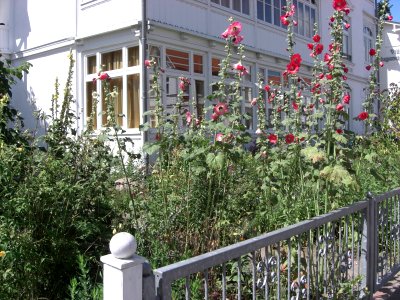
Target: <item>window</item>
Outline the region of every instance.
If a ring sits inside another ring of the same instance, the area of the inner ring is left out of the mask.
[[[245,15],[250,15],[250,0],[211,0],[211,2],[222,6],[228,8],[232,9],[240,13],[247,14]]]
[[[111,89],[115,89],[118,93],[114,100],[114,106],[115,116],[117,124],[125,128],[139,128],[140,120],[140,107],[139,103],[140,99],[140,79],[139,74],[140,70],[139,51],[139,46],[127,47],[108,52],[98,53],[86,57],[85,88],[85,114],[86,118],[93,117],[93,129],[99,129],[99,124],[104,127],[107,123],[106,104],[103,88],[104,82],[96,79],[98,75],[98,71],[106,71],[111,79],[110,83]],[[92,97],[95,91],[99,94],[99,99]]]
[[[294,27],[295,32],[299,34],[310,38],[313,34],[313,28],[316,21],[316,9],[315,0],[294,0],[293,4],[295,7],[296,12],[293,18],[298,22],[298,26]],[[279,27],[286,27],[281,24],[280,18],[285,12],[284,6],[287,4],[286,0],[257,0],[257,18],[261,20]]]
[[[343,25],[343,31],[342,50],[342,54],[344,58],[350,61],[352,60],[351,47],[351,33],[350,28],[346,28],[345,24],[349,23],[349,21],[345,19]]]
[[[217,58],[212,58],[212,65],[211,67],[212,71],[212,75],[214,76],[218,76],[220,70],[220,66],[221,60]]]
[[[368,26],[364,26],[363,30],[364,34],[364,52],[365,62],[367,63],[371,63],[373,62],[373,58],[369,53],[370,49],[374,48],[373,47],[373,35],[372,31]]]
[[[181,51],[169,49],[166,49],[166,63],[168,68],[188,72],[189,70],[189,53]]]

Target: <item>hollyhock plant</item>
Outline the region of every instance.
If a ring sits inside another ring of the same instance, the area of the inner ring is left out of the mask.
[[[186,121],[187,125],[190,125],[192,120],[192,116],[190,112],[188,110],[186,113]]]
[[[369,116],[368,112],[364,111],[360,113],[357,117],[357,119],[362,120],[362,121],[367,119]]]
[[[372,48],[369,50],[369,55],[371,56],[375,56],[376,54],[376,50]]]
[[[109,77],[108,73],[104,72],[99,72],[98,74],[98,78],[101,82],[102,81],[110,79],[110,75]]]
[[[322,52],[324,48],[325,47],[321,44],[317,44],[315,48],[315,53],[316,55],[320,55]]]
[[[349,104],[350,100],[350,95],[346,94],[345,96],[344,94],[342,101],[343,99],[343,103],[348,104]]]
[[[313,36],[313,40],[315,43],[319,43],[321,39],[320,35],[316,34]]]
[[[336,133],[338,134],[342,134],[343,132],[343,130],[341,129],[336,129]]]
[[[291,62],[299,66],[300,67],[302,60],[302,58],[300,54],[298,53],[294,54],[291,57]]]
[[[291,62],[287,65],[286,72],[293,75],[297,73],[299,70],[299,66],[296,64],[292,62]]]
[[[313,50],[314,48],[314,44],[310,43],[308,43],[307,46],[309,50]]]
[[[382,67],[384,66],[384,62],[380,61],[382,62],[379,62],[379,66]]]
[[[216,115],[219,116],[223,115],[228,112],[228,107],[226,103],[225,103],[220,102],[215,105],[213,110]]]
[[[337,103],[336,110],[337,111],[343,111],[344,107],[344,105],[340,103],[338,105]]]
[[[265,91],[268,92],[270,91],[271,87],[269,85],[265,85],[264,88]]]
[[[221,35],[222,37],[226,39],[230,37],[238,36],[240,33],[242,29],[242,25],[240,22],[236,21],[234,22],[232,22],[228,27]]]
[[[219,117],[219,114],[218,114],[214,112],[211,116],[211,118],[213,121],[217,121]]]
[[[151,66],[151,61],[147,59],[144,61],[144,65],[148,68],[152,67]]]

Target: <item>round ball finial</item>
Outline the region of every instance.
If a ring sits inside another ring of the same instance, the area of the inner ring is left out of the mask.
[[[134,237],[134,236],[129,233],[125,232],[121,232],[116,234],[112,237],[112,238],[109,245],[111,254],[115,257],[121,259],[131,258],[135,253],[137,248],[137,243]]]

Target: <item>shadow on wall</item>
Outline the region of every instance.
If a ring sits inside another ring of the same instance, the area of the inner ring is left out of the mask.
[[[28,13],[27,2],[29,0],[17,0],[19,1],[9,0],[14,2],[13,4],[14,6],[11,13],[13,13],[14,18],[14,43],[13,48],[14,52],[18,52],[24,50],[28,48],[27,40],[29,35],[31,31],[30,21]]]

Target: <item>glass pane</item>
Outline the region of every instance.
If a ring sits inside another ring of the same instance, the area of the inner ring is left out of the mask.
[[[113,99],[109,100],[112,101],[111,105],[113,105],[112,109],[114,110],[116,122],[117,122],[117,125],[122,126],[123,124],[123,107],[122,98],[123,88],[122,77],[116,77],[112,79],[111,84],[111,86],[112,92],[115,88],[117,92],[117,96]],[[108,112],[105,96],[103,93],[102,102],[102,125],[105,126],[107,125],[107,110]],[[103,90],[104,92],[104,88],[103,86]]]
[[[272,5],[268,4],[266,4],[265,7],[265,21],[272,24]]]
[[[276,71],[273,71],[269,70],[268,73],[268,83],[273,85],[277,85],[281,84],[281,79],[280,72]]]
[[[297,22],[299,22],[298,13],[298,5],[297,0],[294,0],[293,3],[293,4],[295,7],[295,11],[294,20]],[[299,32],[299,30],[298,26],[294,26],[294,32],[297,33]]]
[[[245,14],[249,15],[250,13],[249,0],[242,0],[242,13]]]
[[[250,82],[252,81],[252,77],[251,76],[252,70],[251,66],[246,66],[247,68],[248,74],[246,74],[243,76],[243,80],[246,81]]]
[[[128,48],[128,65],[129,67],[134,66],[138,66],[139,64],[139,47],[138,46],[134,47]]]
[[[97,73],[97,63],[96,56],[89,56],[91,57],[87,57],[87,74],[93,74]]]
[[[139,128],[140,122],[140,111],[139,104],[140,98],[139,94],[140,88],[139,89],[140,83],[140,79],[139,74],[133,74],[127,76],[127,128]]]
[[[93,99],[93,93],[96,89],[96,85],[95,82],[91,81],[90,82],[86,82],[86,117],[88,118],[92,118],[93,120],[93,129],[96,130],[97,128],[97,110],[96,99]]]
[[[281,24],[280,19],[281,13],[280,4],[280,0],[274,0],[274,23],[276,26],[280,26]]]
[[[314,26],[316,22],[316,18],[315,9],[311,8],[310,7],[311,13],[311,35],[315,34],[314,33]]]
[[[230,6],[230,0],[221,0],[221,5],[222,5],[229,8]]]
[[[178,70],[183,71],[189,71],[189,53],[181,51],[169,49],[166,49],[166,53],[167,67]]]
[[[198,55],[194,54],[193,56],[194,72],[197,73],[202,74],[203,72],[203,57],[202,55]]]
[[[261,20],[264,20],[264,5],[262,1],[257,1],[257,18]]]
[[[233,9],[239,12],[241,12],[241,0],[233,0]]]
[[[305,36],[310,37],[311,37],[311,34],[312,30],[310,30],[310,10],[309,6],[305,5],[305,13],[304,20]]]
[[[195,97],[196,103],[197,117],[199,118],[203,116],[204,106],[204,93],[205,95],[204,88],[204,81],[199,80],[195,80]]]
[[[102,66],[102,70],[104,71],[120,69],[122,68],[122,50],[118,50],[113,52],[103,53],[101,56]]]
[[[218,4],[220,4],[220,0],[211,0],[211,2]]]
[[[298,33],[302,35],[304,35],[304,14],[303,5],[300,1],[298,4]]]
[[[214,76],[218,76],[218,75],[220,68],[220,60],[216,58],[212,58],[212,75]]]

